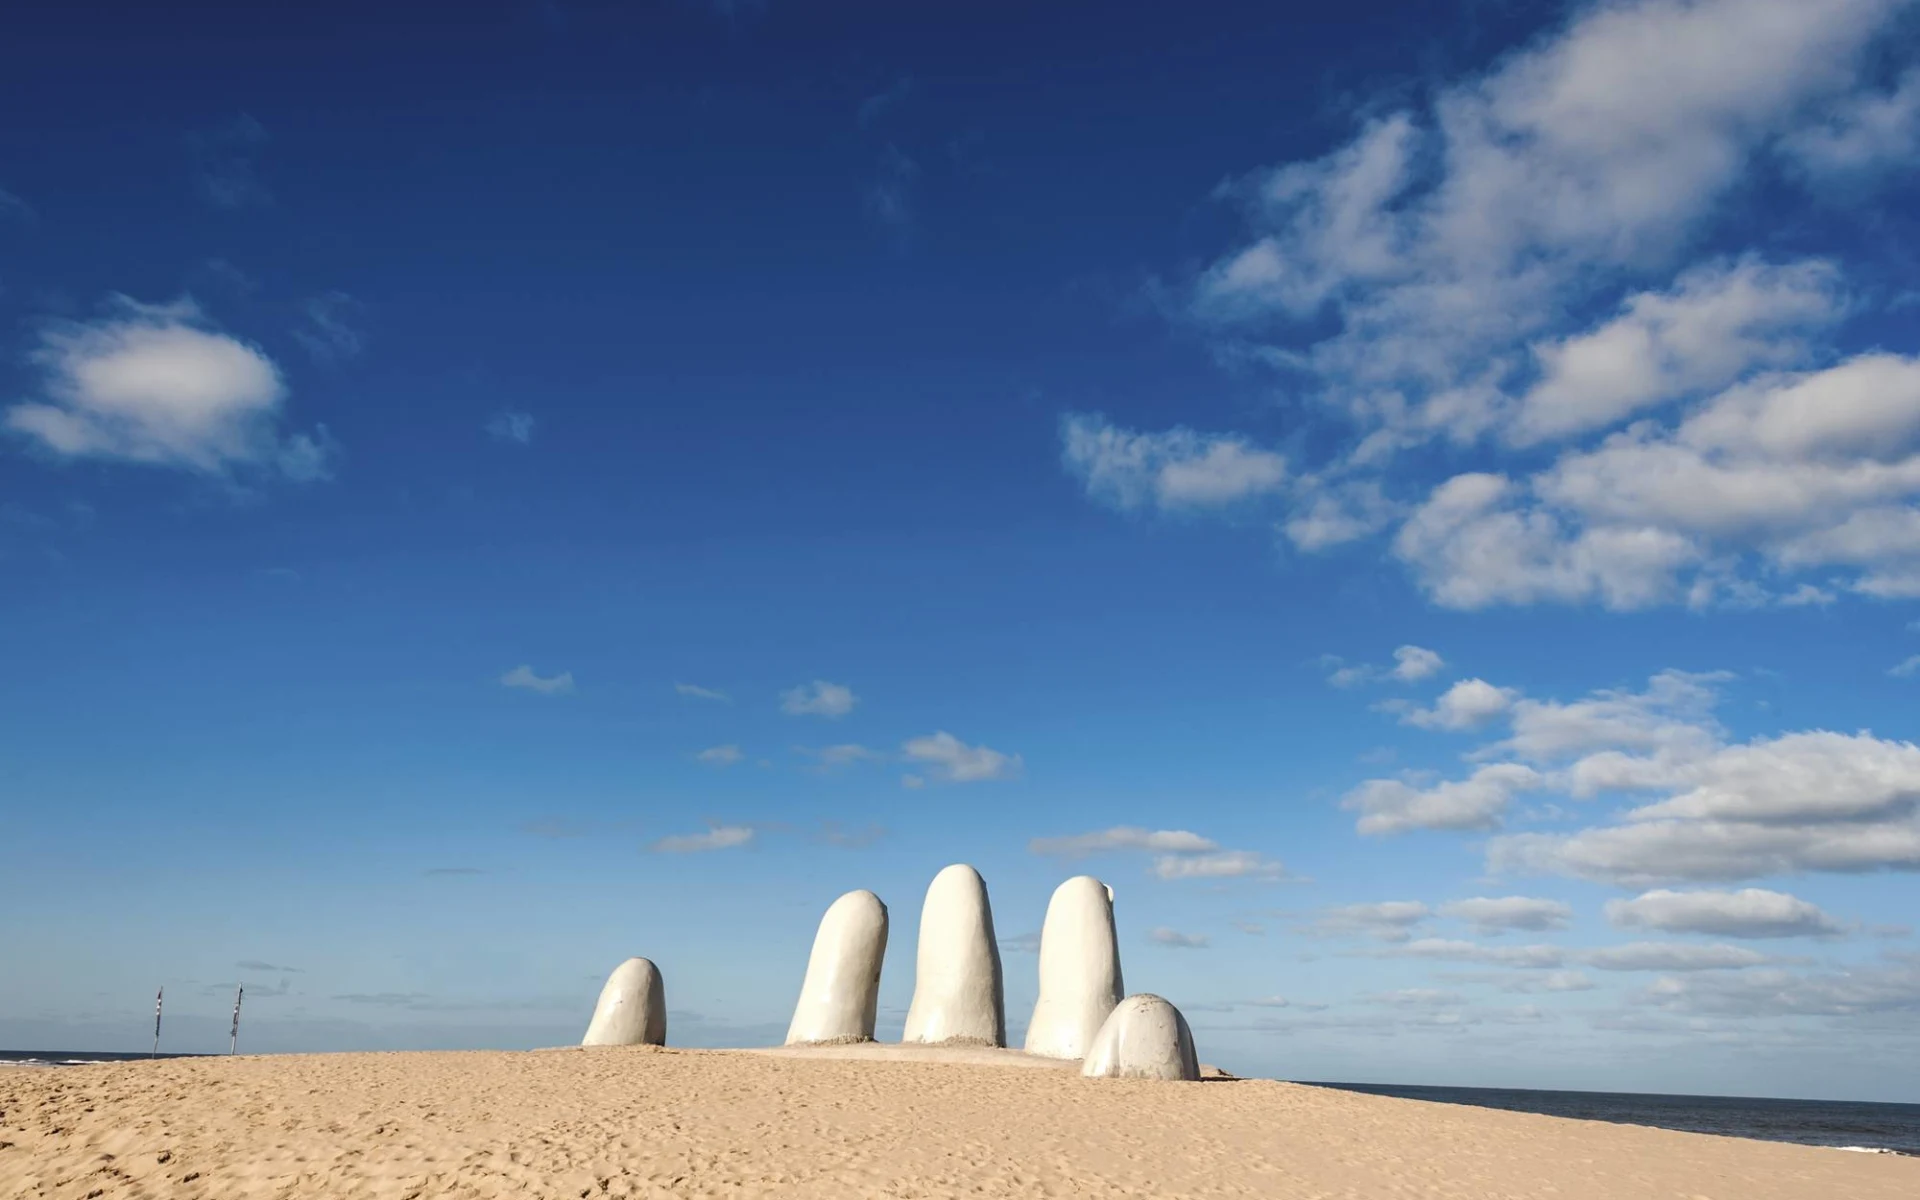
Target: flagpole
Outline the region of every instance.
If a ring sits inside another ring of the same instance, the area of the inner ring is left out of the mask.
[[[157,1058],[157,1051],[161,1027],[161,1015],[164,992],[163,985],[156,994],[155,1024],[153,1048],[151,1057]]]
[[[230,1057],[237,1052],[237,1031],[240,1018],[241,1004],[244,993],[244,987],[237,987],[235,1004],[230,1035]]]

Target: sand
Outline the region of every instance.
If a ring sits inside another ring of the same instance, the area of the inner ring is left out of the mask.
[[[803,1052],[709,1052],[630,1047],[514,1052],[303,1055],[141,1062],[0,1073],[0,1197],[383,1197],[882,1197],[1079,1196],[1321,1198],[1564,1198],[1568,1200],[1768,1200],[1787,1197],[1910,1200],[1920,1195],[1920,1161],[1369,1096],[1266,1081],[1222,1080],[1185,1084],[1081,1079],[1073,1070],[1014,1067],[1015,1052],[911,1053],[848,1046]]]

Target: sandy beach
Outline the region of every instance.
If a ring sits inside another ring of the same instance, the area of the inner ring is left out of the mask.
[[[0,1195],[10,1197],[566,1197],[918,1197],[1003,1196],[1601,1198],[1906,1200],[1920,1193],[1920,1161],[1369,1096],[1267,1081],[1216,1080],[1195,1084],[1086,1080],[1069,1070],[1021,1069],[992,1052],[944,1056],[876,1049],[794,1054],[632,1048],[506,1052],[297,1055],[129,1063],[0,1073]]]

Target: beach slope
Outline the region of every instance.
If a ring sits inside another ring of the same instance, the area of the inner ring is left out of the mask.
[[[1395,1099],[1263,1081],[1172,1083],[1083,1079],[1075,1072],[920,1057],[759,1054],[621,1047],[520,1052],[301,1055],[170,1061],[0,1072],[0,1196],[26,1198],[425,1197],[842,1197],[1079,1196],[1319,1198],[1674,1198],[1678,1200],[1907,1200],[1920,1195],[1920,1161]]]

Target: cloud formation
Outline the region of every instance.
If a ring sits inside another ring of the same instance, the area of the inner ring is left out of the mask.
[[[1509,735],[1470,751],[1471,775],[1437,782],[1423,773],[1367,780],[1346,794],[1341,807],[1361,813],[1356,827],[1362,834],[1389,835],[1416,829],[1493,830],[1506,824],[1514,797],[1523,792],[1559,793],[1579,802],[1606,797],[1631,798],[1610,820],[1568,833],[1506,832],[1487,843],[1487,866],[1496,873],[1559,874],[1641,889],[1679,882],[1726,882],[1802,871],[1920,870],[1920,746],[1876,737],[1870,732],[1795,731],[1733,744],[1712,713],[1729,674],[1662,671],[1641,692],[1608,688],[1571,703],[1511,695],[1503,713]]]
[[[817,679],[810,683],[797,686],[781,693],[781,710],[789,715],[809,715],[837,719],[851,712],[858,702],[858,698],[848,686]]]
[[[1149,873],[1162,880],[1229,879],[1279,880],[1286,876],[1283,864],[1255,851],[1223,850],[1216,841],[1185,830],[1150,830],[1140,827],[1122,826],[1082,834],[1031,839],[1028,848],[1031,853],[1070,859],[1122,852],[1146,852],[1154,855]]]
[[[1166,511],[1218,508],[1278,490],[1287,477],[1286,462],[1279,454],[1258,448],[1239,436],[1202,434],[1181,428],[1159,433],[1142,433],[1118,428],[1099,415],[1072,414],[1062,420],[1063,457],[1067,470],[1079,479],[1091,499],[1121,510],[1151,508]]]
[[[1817,906],[1788,894],[1757,888],[1748,888],[1733,892],[1652,890],[1632,899],[1613,899],[1604,906],[1607,920],[1616,927],[1646,929],[1672,933],[1697,933],[1744,938],[1828,937],[1844,933],[1844,927]]]
[[[217,330],[191,300],[151,306],[118,296],[105,316],[93,321],[53,323],[43,329],[32,359],[45,375],[43,398],[5,409],[4,429],[59,457],[118,460],[219,476],[241,471],[302,482],[328,478],[335,450],[324,426],[307,433],[287,433],[282,428],[287,389],[279,368],[260,348]]]
[[[1190,831],[1178,830],[1148,830],[1140,827],[1122,826],[1078,835],[1031,839],[1028,849],[1031,853],[1072,859],[1120,851],[1134,850],[1179,854],[1208,852],[1219,848],[1217,843]]]
[[[1769,956],[1748,948],[1724,944],[1705,945],[1675,942],[1642,942],[1588,951],[1580,955],[1580,961],[1595,968],[1612,971],[1687,971],[1735,969],[1761,965],[1772,961]]]
[[[857,743],[845,743],[816,747],[798,746],[794,748],[797,752],[814,758],[821,768],[829,769],[866,761],[877,761],[886,757],[882,752]]]
[[[1697,754],[1648,756],[1606,751],[1576,762],[1567,773],[1577,789],[1652,792],[1666,797],[1627,809],[1618,821],[1569,834],[1509,834],[1489,844],[1488,866],[1496,871],[1551,872],[1634,887],[1686,881],[1719,882],[1811,871],[1920,870],[1920,747],[1861,734],[1809,731],[1759,739],[1744,745],[1722,745]]]
[[[1364,782],[1341,799],[1342,808],[1362,813],[1355,827],[1364,835],[1390,835],[1416,829],[1479,830],[1496,828],[1514,795],[1544,786],[1545,778],[1529,766],[1517,763],[1500,763],[1479,767],[1469,778],[1422,787],[1401,779],[1375,779]]]
[[[1568,904],[1555,900],[1517,896],[1469,898],[1444,904],[1439,910],[1442,916],[1471,923],[1481,935],[1495,935],[1511,930],[1550,931],[1567,929],[1571,921],[1572,909]]]
[[[1210,940],[1206,935],[1185,933],[1164,927],[1157,927],[1149,931],[1148,938],[1153,944],[1164,947],[1178,949],[1204,949],[1210,947]]]
[[[1369,664],[1339,666],[1328,676],[1328,682],[1337,687],[1347,688],[1381,678],[1407,683],[1422,681],[1440,672],[1446,663],[1436,651],[1409,644],[1398,647],[1394,652],[1394,665],[1384,670]],[[1339,659],[1330,657],[1327,661],[1330,665],[1337,664]]]
[[[970,746],[944,730],[910,739],[901,748],[906,758],[922,765],[935,781],[949,783],[961,783],[1005,780],[1017,777],[1023,769],[1022,756],[1004,754],[985,746]]]
[[[545,695],[569,694],[574,691],[574,681],[570,671],[547,677],[539,676],[530,665],[523,664],[507,672],[500,677],[499,682],[504,687],[530,691]]]
[[[1218,192],[1244,215],[1244,235],[1172,294],[1171,308],[1234,366],[1277,370],[1331,434],[1302,444],[1340,447],[1321,461],[1286,462],[1234,432],[1124,430],[1075,414],[1061,424],[1065,463],[1096,501],[1118,508],[1203,508],[1267,498],[1294,546],[1313,553],[1391,529],[1390,552],[1436,604],[1464,609],[1549,603],[1636,609],[1660,605],[1805,603],[1843,588],[1883,597],[1920,596],[1920,365],[1910,346],[1845,353],[1834,342],[1841,323],[1875,303],[1840,256],[1729,249],[1702,258],[1748,181],[1783,172],[1799,181],[1778,200],[1846,210],[1863,179],[1910,162],[1920,139],[1920,70],[1885,84],[1872,68],[1890,48],[1904,0],[1637,0],[1573,5],[1561,24],[1486,69],[1427,92],[1419,105],[1372,105],[1349,141],[1319,156],[1252,172]],[[1457,460],[1468,449],[1478,462],[1437,482],[1418,468]]]
[[[1394,705],[1386,710],[1400,712],[1402,722],[1419,728],[1456,731],[1478,728],[1506,712],[1513,704],[1518,694],[1512,689],[1497,687],[1477,678],[1457,681],[1428,708]]]
[[[745,846],[755,838],[755,831],[752,827],[740,825],[714,825],[705,833],[667,836],[656,840],[651,847],[654,852],[672,854],[710,852]]]
[[[1403,943],[1411,940],[1413,928],[1432,917],[1433,911],[1424,903],[1411,901],[1389,901],[1335,906],[1319,910],[1300,930],[1314,936],[1345,937],[1363,936],[1389,942]]]

